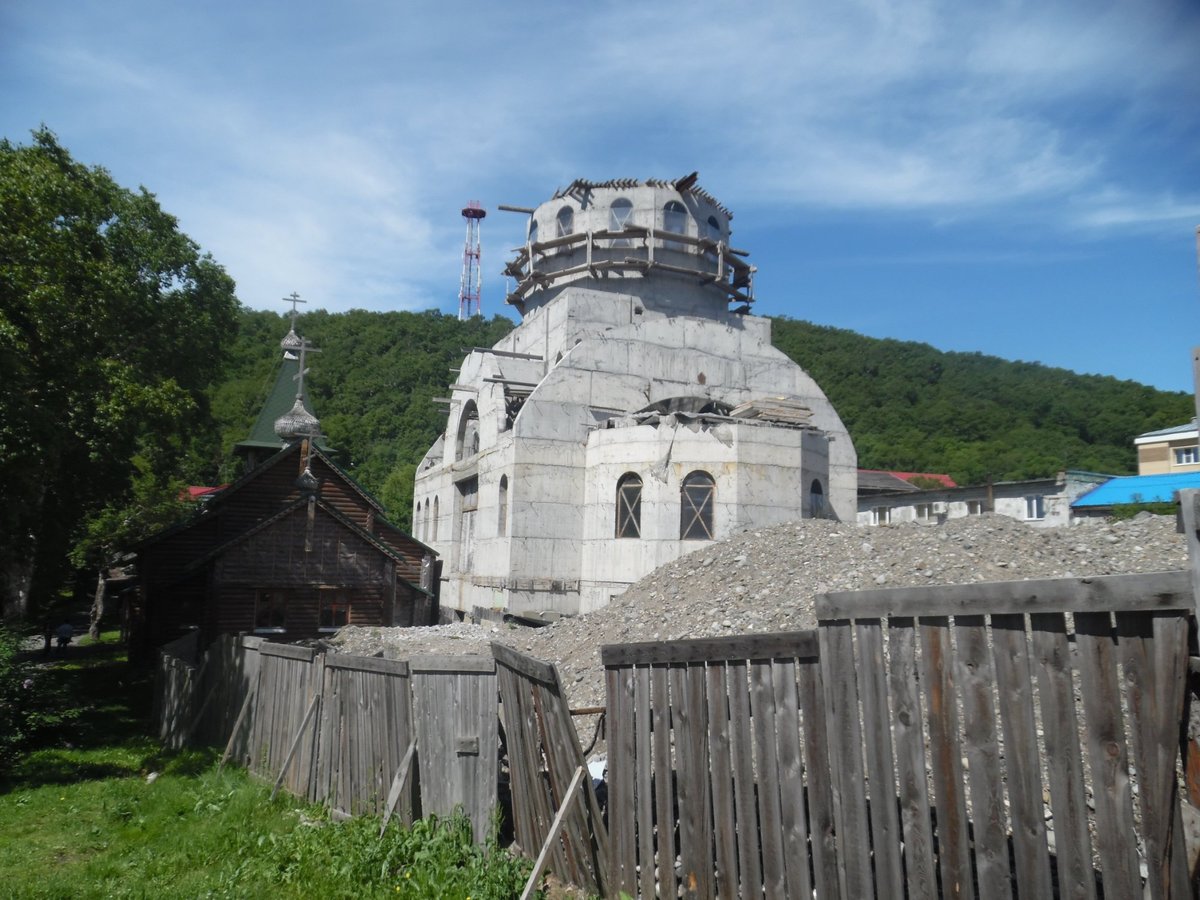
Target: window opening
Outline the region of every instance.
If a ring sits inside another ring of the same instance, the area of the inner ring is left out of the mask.
[[[983,501],[976,500],[967,501],[967,511],[968,515],[981,515],[984,511],[984,506]]]
[[[810,516],[813,518],[823,518],[826,514],[826,503],[822,485],[819,480],[814,479],[811,484],[810,489]]]
[[[558,211],[556,218],[556,237],[564,237],[574,233],[573,222],[573,211],[570,206],[565,206]]]
[[[876,507],[872,509],[872,526],[887,525],[891,523],[891,507]]]
[[[439,511],[439,501],[436,496],[433,501],[432,517],[430,521],[430,538],[435,543],[438,539]]]
[[[1175,463],[1178,465],[1194,464],[1200,462],[1200,447],[1194,446],[1189,447],[1175,448]]]
[[[1045,518],[1045,513],[1044,496],[1033,496],[1025,497],[1025,518],[1029,520],[1040,520]]]
[[[507,530],[508,496],[508,480],[506,476],[502,476],[499,483],[498,500],[498,509],[497,532],[498,536],[502,537],[506,536]]]
[[[255,631],[261,633],[281,633],[286,631],[287,619],[287,596],[285,592],[266,589],[256,590],[255,605]]]
[[[663,207],[663,228],[665,232],[684,235],[688,233],[687,221],[688,217],[686,209],[681,203],[671,200]],[[663,246],[667,249],[680,250],[685,249],[685,245],[677,241],[665,241]]]
[[[684,540],[713,540],[713,510],[715,499],[715,484],[711,475],[702,471],[695,471],[686,476],[681,487],[681,505],[680,538]]]
[[[625,198],[616,198],[610,206],[609,230],[613,232],[622,232],[630,221],[632,213],[632,202]],[[612,247],[631,247],[633,243],[627,238],[617,238],[612,243]]]
[[[349,592],[342,589],[322,589],[319,593],[319,631],[335,631],[339,628],[351,624],[351,605]]]
[[[921,522],[927,522],[931,521],[933,517],[932,504],[925,503],[923,504],[917,504],[915,508],[917,520]]]
[[[456,445],[456,459],[460,460],[467,456],[475,455],[479,450],[479,422],[478,411],[475,401],[469,399],[464,406],[460,415]]]
[[[620,477],[617,483],[615,537],[620,538],[640,538],[640,512],[642,488],[642,480],[636,474],[628,473]]]

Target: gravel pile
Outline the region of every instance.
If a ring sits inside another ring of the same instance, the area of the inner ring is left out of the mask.
[[[427,628],[343,628],[331,642],[339,652],[403,658],[420,654],[486,654],[493,639],[556,665],[573,707],[604,705],[604,680],[598,649],[604,644],[815,628],[814,599],[819,593],[889,587],[1166,571],[1187,568],[1186,544],[1170,517],[1143,515],[1112,525],[1036,528],[1004,516],[987,515],[957,519],[940,526],[901,525],[873,528],[814,519],[741,533],[728,540],[702,547],[648,575],[606,608],[537,629],[501,624],[435,626]]]

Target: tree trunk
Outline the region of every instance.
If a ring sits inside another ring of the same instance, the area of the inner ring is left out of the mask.
[[[33,576],[33,562],[32,557],[11,560],[0,566],[0,611],[5,619],[15,619],[27,617],[29,610],[29,599]]]
[[[99,571],[90,617],[89,635],[94,640],[98,640],[100,635],[100,622],[105,610],[106,586],[105,573],[102,566]]]

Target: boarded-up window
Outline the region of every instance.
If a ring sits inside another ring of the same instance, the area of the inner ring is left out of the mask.
[[[715,498],[715,484],[711,475],[702,471],[694,471],[685,477],[681,489],[681,511],[680,538],[684,540],[714,540],[713,517]]]
[[[627,473],[619,478],[616,495],[616,514],[615,537],[620,538],[640,538],[640,511],[642,484],[640,477],[632,473]]]

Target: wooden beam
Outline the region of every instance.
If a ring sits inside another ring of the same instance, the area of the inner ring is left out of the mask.
[[[318,706],[321,694],[318,690],[314,695],[300,726],[290,745],[288,752],[275,781],[271,795],[271,800],[274,800],[284,779],[285,774],[293,759],[298,749],[301,738],[307,729]]]
[[[1156,573],[932,586],[830,593],[818,596],[816,602],[817,620],[878,618],[892,616],[921,616],[1021,614],[1032,612],[1071,612],[1156,611],[1194,608],[1190,573],[1182,571]]]
[[[409,743],[401,762],[394,776],[388,796],[379,834],[381,838],[397,804],[410,770],[410,766],[416,747],[416,738],[414,737]]]
[[[578,766],[558,810],[521,896],[521,900],[528,900],[533,896],[535,888],[545,866],[552,848],[559,838],[569,808],[580,796],[578,789],[586,770],[585,766]]]
[[[248,712],[257,693],[258,683],[256,679],[254,683],[250,688],[247,693],[233,727],[224,751],[218,765],[218,771],[225,765],[232,753],[233,747],[243,722],[247,717]]]
[[[607,667],[642,664],[679,663],[725,660],[767,659],[780,657],[799,658],[812,658],[818,656],[818,642],[816,631],[799,631],[762,635],[738,635],[726,637],[670,641],[646,642],[601,646],[602,663]]]

